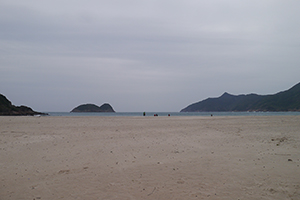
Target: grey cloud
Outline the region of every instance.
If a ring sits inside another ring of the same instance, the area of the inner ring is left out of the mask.
[[[0,12],[0,91],[15,99],[16,103],[32,104],[42,111],[58,109],[64,111],[84,101],[110,101],[117,111],[139,111],[143,110],[170,111],[177,111],[188,104],[210,96],[216,96],[226,91],[234,94],[253,92],[263,94],[286,89],[299,81],[299,41],[300,26],[298,9],[300,5],[297,1],[191,1],[119,1],[71,1],[67,0],[38,2],[30,0],[26,1],[1,1]],[[25,98],[20,93],[44,96],[40,99]]]

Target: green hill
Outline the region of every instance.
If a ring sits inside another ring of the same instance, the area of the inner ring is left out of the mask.
[[[300,111],[300,82],[288,90],[271,95],[259,95],[255,94],[241,95],[233,95],[225,93],[221,96],[217,98],[209,98],[199,102],[190,105],[180,111],[181,112],[194,112],[217,111]]]

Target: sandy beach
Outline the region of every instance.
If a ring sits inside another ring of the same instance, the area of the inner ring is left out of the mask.
[[[27,199],[31,200],[44,199],[118,199],[122,200],[159,199],[167,200],[174,199],[226,199],[230,200],[247,199],[300,199],[300,116],[220,117],[91,117],[14,117],[0,116],[0,200],[7,200]]]

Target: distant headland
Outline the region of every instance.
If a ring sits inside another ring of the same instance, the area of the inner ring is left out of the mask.
[[[259,95],[255,94],[239,95],[232,95],[225,92],[224,94],[217,98],[209,98],[199,102],[190,105],[180,111],[181,112],[199,112],[222,111],[274,111],[272,112],[281,111],[300,111],[300,83],[299,83],[289,89],[272,95]]]
[[[4,95],[0,94],[0,115],[10,115],[14,116],[21,115],[32,115],[30,116],[37,115],[47,115],[47,113],[37,112],[33,110],[29,107],[23,105],[19,106],[12,105],[12,104]]]
[[[100,106],[100,107],[94,104],[83,104],[78,106],[71,111],[72,112],[115,112],[111,105],[107,103],[104,103],[104,104]]]

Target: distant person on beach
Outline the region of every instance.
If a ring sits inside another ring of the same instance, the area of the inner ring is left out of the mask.
[[[147,115],[145,114],[147,113],[143,112],[143,116]]]

